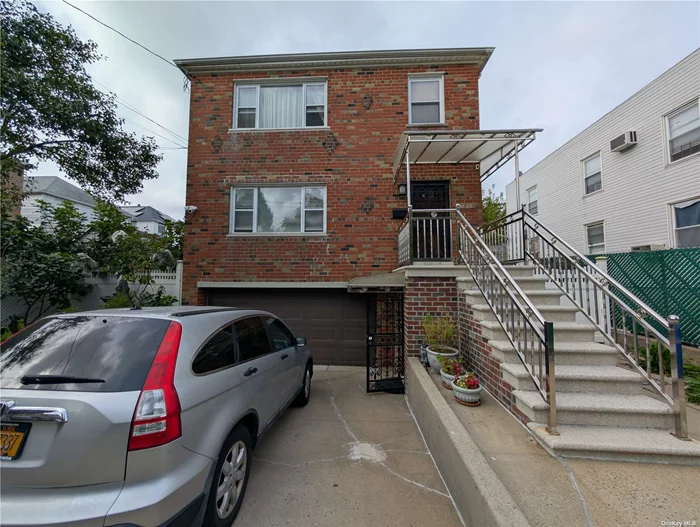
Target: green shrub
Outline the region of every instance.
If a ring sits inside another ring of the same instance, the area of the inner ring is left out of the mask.
[[[425,333],[429,346],[453,346],[456,340],[457,330],[454,320],[450,317],[435,317],[428,315],[423,319],[422,326]]]

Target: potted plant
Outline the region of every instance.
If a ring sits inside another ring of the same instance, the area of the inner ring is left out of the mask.
[[[457,329],[452,317],[433,317],[427,314],[422,323],[422,327],[425,333],[428,344],[426,348],[428,362],[435,373],[439,373],[441,366],[438,360],[438,355],[445,356],[447,359],[456,360],[459,351],[453,347],[456,339]]]
[[[439,355],[438,360],[441,365],[440,374],[442,378],[442,383],[445,388],[452,390],[451,383],[457,378],[465,373],[465,370],[461,363],[457,360],[449,359],[442,355]]]
[[[474,407],[480,405],[480,403],[482,388],[479,381],[473,372],[470,372],[465,375],[460,377],[456,377],[454,381],[451,384],[456,401],[462,405]]]

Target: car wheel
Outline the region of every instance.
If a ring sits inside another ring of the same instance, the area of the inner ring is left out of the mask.
[[[294,406],[301,407],[306,406],[309,402],[311,386],[312,368],[311,364],[307,364],[304,373],[302,388],[300,392],[294,401]]]
[[[234,429],[225,442],[220,453],[209,494],[206,514],[203,525],[221,527],[227,527],[232,524],[240,509],[247,486],[251,467],[252,440],[248,428],[239,425]]]

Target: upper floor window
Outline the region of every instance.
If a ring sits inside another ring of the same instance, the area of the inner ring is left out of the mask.
[[[531,214],[537,214],[538,210],[538,198],[537,185],[527,190],[528,212]]]
[[[677,161],[696,153],[700,152],[700,101],[696,100],[691,104],[671,114],[666,117],[669,147],[670,162]]]
[[[700,247],[700,198],[691,201],[673,205],[673,216],[675,236],[675,243],[677,248],[692,247]]]
[[[591,224],[586,226],[588,253],[591,254],[601,253],[605,252],[605,243],[604,222],[598,222],[600,223]]]
[[[437,124],[444,123],[444,100],[443,77],[439,76],[433,77],[420,76],[409,78],[409,124]]]
[[[284,84],[257,85],[247,84],[236,85],[234,103],[235,108],[234,123],[234,128],[241,129],[275,129],[317,127],[324,127],[327,121],[326,102],[326,81],[321,81]]]
[[[232,188],[232,221],[231,232],[236,233],[325,233],[326,205],[326,188],[319,186],[276,186],[272,187]]]
[[[583,161],[584,171],[584,176],[585,194],[590,194],[602,189],[602,180],[601,161],[600,152]]]

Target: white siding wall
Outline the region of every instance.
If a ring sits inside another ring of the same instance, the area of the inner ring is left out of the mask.
[[[64,200],[45,194],[37,194],[26,197],[19,212],[28,219],[31,223],[37,225],[40,221],[40,216],[39,209],[36,202],[40,200],[46,201],[55,207],[61,205]],[[80,203],[73,202],[78,211],[86,215],[88,224],[94,218],[94,207]]]
[[[669,204],[700,196],[700,153],[668,165],[664,115],[700,96],[700,53],[699,49],[526,172],[520,180],[521,203],[526,204],[527,189],[538,185],[538,219],[583,253],[587,252],[584,225],[600,221],[605,221],[605,240],[607,253],[629,251],[631,247],[652,244],[673,247],[672,222]],[[582,160],[597,152],[601,153],[603,190],[584,197]],[[609,141],[627,131],[637,131],[638,144],[627,151],[616,153],[610,151]],[[507,209],[509,213],[516,209],[515,186],[513,181],[506,187]]]
[[[139,230],[143,232],[147,232],[153,234],[158,234],[158,229],[159,223],[155,221],[135,221],[135,225]]]

